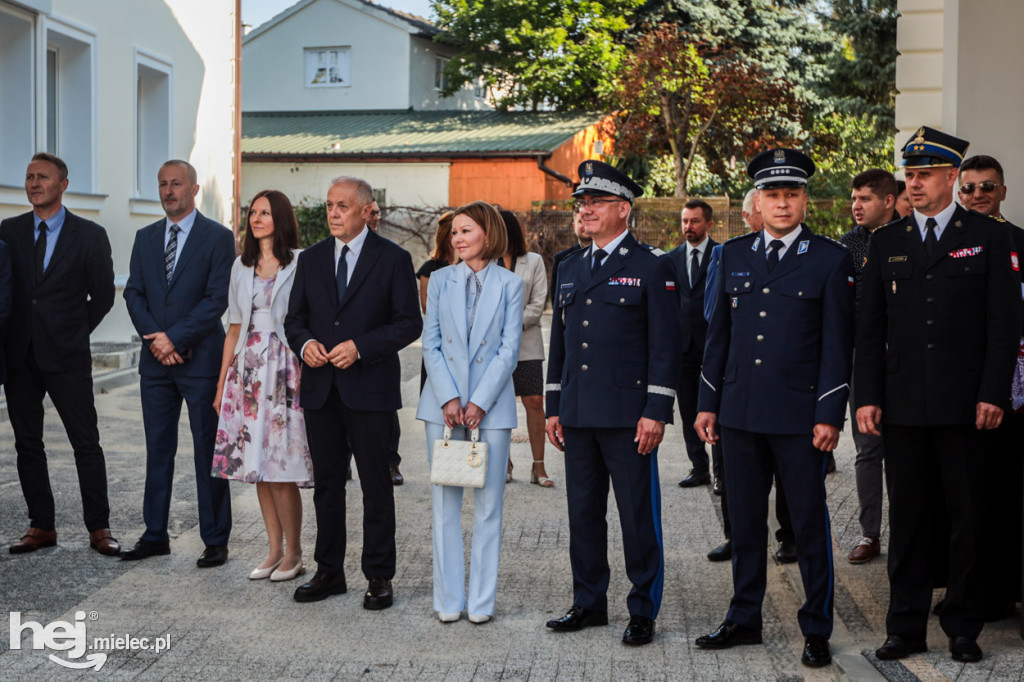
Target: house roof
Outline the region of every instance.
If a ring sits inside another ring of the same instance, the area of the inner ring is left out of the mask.
[[[603,115],[589,113],[474,111],[424,111],[362,112],[343,111],[339,112],[262,112],[242,113],[242,152],[244,158],[302,157],[387,157],[424,156],[444,157],[503,156],[534,156],[551,153],[581,130],[600,121]]]
[[[409,30],[415,34],[430,38],[441,32],[429,19],[413,14],[392,9],[369,0],[333,0],[337,2],[373,14]],[[299,0],[270,19],[252,30],[243,37],[243,44],[250,42],[286,19],[318,0]]]

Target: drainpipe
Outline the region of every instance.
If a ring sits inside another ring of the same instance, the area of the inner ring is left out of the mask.
[[[574,181],[570,178],[559,172],[545,165],[544,161],[552,156],[548,154],[546,155],[539,155],[536,157],[538,169],[547,175],[548,175],[563,183],[568,187],[571,188],[575,186]]]

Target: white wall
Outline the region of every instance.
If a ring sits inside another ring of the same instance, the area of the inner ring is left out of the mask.
[[[136,56],[140,51],[170,64],[171,79],[169,156],[187,159],[198,169],[201,187],[198,206],[204,214],[228,224],[232,209],[234,114],[233,66],[234,48],[234,0],[106,0],[102,3],[86,3],[79,0],[51,0],[52,16],[38,15],[35,20],[38,27],[64,24],[94,37],[94,141],[93,177],[72,165],[64,203],[69,209],[106,227],[111,243],[120,292],[113,309],[93,334],[93,340],[128,340],[134,332],[120,294],[127,272],[135,231],[163,215],[158,201],[147,200],[156,196],[156,177],[150,178],[144,192],[139,193],[135,154]],[[15,185],[0,188],[0,217],[12,216],[29,210],[22,187]],[[45,135],[44,99],[38,98],[34,149],[42,149]],[[4,159],[4,163],[25,167],[29,159]],[[37,59],[43,59],[45,46],[37,45]]]
[[[335,0],[319,0],[300,9],[264,32],[251,37],[243,46],[243,111],[372,110],[408,109],[410,105],[408,88],[410,39],[408,31],[388,21]],[[351,86],[345,87],[304,87],[304,49],[314,47],[346,47],[350,47]]]
[[[450,163],[444,162],[372,163],[314,163],[304,164],[284,163],[244,162],[242,168],[242,202],[247,203],[259,190],[276,189],[285,193],[294,204],[314,203],[325,200],[327,190],[333,178],[343,175],[360,177],[370,183],[373,189],[386,189],[386,203],[390,206],[438,207],[448,205],[449,192],[448,185]]]
[[[472,87],[465,87],[454,95],[450,97],[441,98],[435,86],[435,61],[437,57],[451,57],[454,51],[445,46],[425,38],[413,36],[411,40],[409,96],[411,105],[415,110],[483,110],[491,108],[485,99],[476,97]]]

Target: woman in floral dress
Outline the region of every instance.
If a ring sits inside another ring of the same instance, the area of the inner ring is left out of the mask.
[[[304,573],[301,544],[302,506],[298,487],[312,487],[313,472],[299,399],[300,361],[287,346],[283,325],[298,255],[298,230],[291,203],[282,192],[266,189],[255,196],[250,206],[241,252],[231,271],[227,332],[215,406],[220,414],[212,476],[255,483],[269,541],[269,556],[249,574],[250,579],[290,580]]]

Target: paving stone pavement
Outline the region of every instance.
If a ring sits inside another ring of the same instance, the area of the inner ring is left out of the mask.
[[[216,569],[196,569],[194,562],[203,549],[198,533],[190,439],[183,416],[171,514],[172,555],[127,564],[89,551],[70,447],[54,410],[47,410],[46,440],[57,507],[59,546],[23,556],[0,552],[0,611],[18,612],[21,622],[81,621],[87,639],[112,636],[166,638],[167,650],[111,650],[99,672],[76,672],[59,667],[47,654],[70,661],[75,651],[33,650],[30,629],[11,647],[9,621],[0,630],[0,679],[60,679],[84,675],[116,679],[495,680],[1015,680],[1024,678],[1024,653],[1015,618],[987,626],[980,640],[987,657],[973,666],[952,662],[936,618],[930,621],[931,651],[899,663],[878,663],[870,652],[884,640],[884,618],[888,595],[884,558],[862,566],[850,566],[844,558],[859,534],[851,439],[845,433],[836,454],[840,470],[828,478],[836,573],[835,665],[814,671],[799,665],[802,640],[795,617],[802,599],[798,568],[769,562],[769,584],[764,606],[765,644],[720,652],[697,650],[693,639],[717,626],[724,616],[732,589],[729,565],[708,563],[704,554],[722,540],[720,513],[709,486],[683,491],[676,484],[689,471],[679,424],[672,426],[659,454],[666,570],[664,598],[653,645],[629,649],[618,641],[629,617],[624,603],[627,592],[617,515],[610,499],[611,625],[570,634],[552,633],[542,624],[572,604],[563,462],[559,453],[548,446],[548,473],[558,484],[551,490],[528,484],[530,455],[522,412],[513,445],[515,480],[506,490],[501,566],[495,619],[488,625],[440,624],[432,611],[431,516],[423,427],[414,417],[419,381],[419,346],[403,351],[402,469],[408,482],[396,490],[398,561],[393,608],[373,613],[360,608],[365,582],[358,568],[361,543],[361,497],[356,480],[348,487],[348,593],[314,604],[296,604],[291,597],[298,582],[247,581],[248,572],[266,556],[264,529],[253,486],[232,483],[234,523],[228,564]],[[137,381],[123,385],[123,377],[97,396],[102,442],[106,452],[114,534],[130,547],[142,531],[141,510],[145,455]],[[0,423],[0,541],[7,543],[23,534],[26,524],[9,423]],[[315,527],[311,491],[304,491],[304,550],[311,572]],[[470,532],[471,494],[466,502],[464,531]]]

